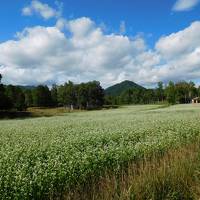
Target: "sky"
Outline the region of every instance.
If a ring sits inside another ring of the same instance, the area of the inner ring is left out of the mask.
[[[124,80],[130,80],[147,87],[155,85],[159,81],[166,83],[171,80],[176,81],[184,80],[189,81],[193,81],[198,84],[200,83],[200,0],[153,0],[151,1],[141,0],[27,0],[9,0],[0,2],[0,72],[3,76],[3,83],[8,84],[22,85],[53,84],[62,84],[69,80],[77,83],[95,80],[99,80],[104,88]]]

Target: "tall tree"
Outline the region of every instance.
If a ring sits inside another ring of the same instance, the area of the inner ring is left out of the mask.
[[[88,92],[86,84],[82,83],[78,85],[77,88],[77,104],[79,109],[85,109],[87,108],[88,100]]]
[[[68,107],[72,109],[73,109],[73,107],[77,104],[76,91],[76,86],[72,83],[74,82],[69,81],[69,82],[64,84],[64,85],[59,86],[57,91],[58,101],[60,105]]]
[[[163,101],[164,99],[164,93],[163,82],[158,82],[158,85],[156,89],[156,93],[158,101]]]
[[[58,104],[58,88],[56,84],[53,84],[51,90],[51,94],[52,104],[53,106],[57,106]]]
[[[36,87],[33,91],[33,98],[34,106],[41,107],[46,107],[51,106],[52,102],[51,98],[51,94],[49,88],[46,86],[40,85]]]
[[[21,111],[26,109],[25,98],[25,96],[21,88],[16,86],[11,85],[7,85],[9,86],[6,86],[6,88],[5,92],[7,97],[8,97],[9,101],[11,104],[13,109],[15,109]]]
[[[195,92],[195,88],[193,83],[192,82],[188,83],[185,81],[181,81],[175,84],[176,91],[177,101],[180,103],[190,103],[193,96]]]
[[[191,81],[189,83],[189,98],[191,103],[192,98],[196,97],[197,95],[198,97],[198,91],[196,87],[195,88],[195,83]]]
[[[33,101],[33,97],[32,90],[31,89],[27,89],[25,90],[24,91],[25,99],[25,103],[27,107],[32,107],[34,105]]]
[[[6,95],[5,90],[5,88],[3,84],[1,84],[2,76],[0,73],[0,110],[6,110],[11,109],[12,105],[10,101]]]
[[[69,82],[65,84],[66,100],[66,106],[67,104],[69,108],[73,110],[73,109],[76,104],[77,99],[76,98],[75,86],[73,82],[69,81]]]
[[[101,87],[99,82],[97,81],[92,81],[87,84],[88,96],[88,102],[87,107],[88,109],[93,108],[101,107],[103,105],[104,101],[104,91],[102,87]]]
[[[165,90],[167,101],[171,104],[175,104],[176,102],[176,92],[175,85],[171,80]]]
[[[57,94],[58,106],[64,106],[67,104],[65,102],[66,94],[64,85],[60,85],[59,87],[58,85]]]

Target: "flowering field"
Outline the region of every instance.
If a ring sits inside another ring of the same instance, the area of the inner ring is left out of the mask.
[[[113,110],[93,111],[67,114],[63,116],[47,118],[39,118],[20,120],[4,120],[0,121],[0,199],[33,199],[52,198],[63,193],[70,187],[87,182],[90,177],[98,177],[107,169],[117,170],[121,166],[126,163],[141,158],[145,155],[150,155],[153,153],[162,153],[168,149],[175,148],[190,142],[200,135],[200,106],[194,105],[180,105],[162,108],[157,105],[148,105],[146,106],[131,106]]]

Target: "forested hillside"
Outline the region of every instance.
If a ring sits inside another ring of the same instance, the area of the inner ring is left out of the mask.
[[[145,88],[131,81],[125,80],[127,81],[124,81],[122,82],[112,86],[106,89],[105,88],[105,93],[106,95],[117,96],[122,94],[123,92],[128,90],[129,89],[140,89],[145,90]]]
[[[126,81],[121,83],[107,89],[106,92],[105,100],[106,104],[118,104],[116,105],[125,104],[146,104],[163,103],[165,102],[171,104],[187,103],[191,103],[192,99],[195,97],[199,97],[200,95],[200,87],[198,87],[192,82],[180,81],[175,83],[171,81],[167,84],[165,85],[161,82],[159,82],[155,88],[151,89],[145,89],[145,88],[134,83],[128,82],[127,83]]]

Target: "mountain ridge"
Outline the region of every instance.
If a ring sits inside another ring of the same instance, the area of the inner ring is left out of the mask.
[[[132,81],[126,80],[124,81],[123,81],[107,88],[105,90],[105,94],[108,95],[113,96],[117,96],[121,94],[122,94],[122,92],[126,91],[126,90],[135,88],[138,89],[147,89],[142,86]]]

